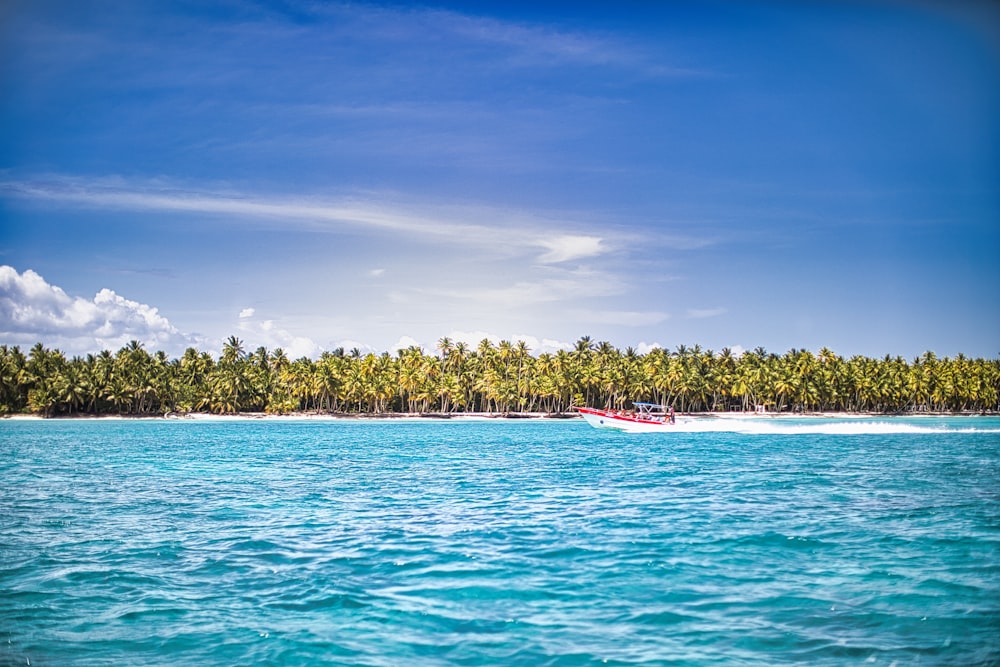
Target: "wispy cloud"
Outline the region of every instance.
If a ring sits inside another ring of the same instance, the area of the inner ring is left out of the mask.
[[[595,30],[586,31],[561,29],[525,21],[514,21],[447,10],[417,7],[398,9],[352,4],[334,4],[325,7],[317,13],[341,26],[346,35],[398,45],[402,43],[432,43],[437,47],[446,42],[453,49],[491,50],[491,60],[505,62],[510,66],[551,68],[572,65],[611,66],[634,66],[648,62],[648,58],[633,40]]]
[[[539,253],[535,259],[541,264],[554,264],[600,255],[607,249],[599,236],[561,232],[550,219],[532,219],[532,215],[488,207],[431,207],[421,204],[402,205],[375,201],[373,197],[362,198],[323,199],[307,197],[255,197],[232,192],[203,192],[152,185],[145,187],[116,183],[113,178],[106,182],[73,178],[61,178],[42,181],[0,181],[0,195],[56,204],[115,209],[163,211],[269,220],[285,225],[293,222],[316,229],[336,230],[342,227],[349,227],[398,232],[459,245],[500,248],[523,252]],[[477,224],[468,224],[467,219],[477,219]]]
[[[614,295],[623,292],[623,283],[613,275],[589,269],[551,271],[548,276],[530,280],[520,280],[509,284],[466,287],[417,287],[393,292],[391,296],[396,302],[409,302],[416,296],[438,300],[444,299],[459,302],[472,302],[480,307],[488,309],[513,309],[554,302],[575,302],[579,299]]]
[[[635,47],[617,39],[592,33],[562,31],[525,23],[519,23],[440,10],[431,10],[420,13],[428,24],[440,31],[471,42],[507,49],[512,64],[551,67],[569,64],[602,65],[617,64],[634,64],[642,60],[642,56]]]
[[[665,321],[669,318],[669,314],[658,310],[642,311],[617,311],[595,310],[593,311],[577,311],[577,316],[582,320],[594,324],[601,324],[634,327],[648,326],[658,324]]]
[[[539,244],[550,250],[537,259],[543,263],[559,263],[567,261],[600,255],[605,251],[600,237],[583,235],[560,235],[552,238],[539,240]]]
[[[721,316],[729,311],[725,308],[717,307],[719,308],[695,309],[688,309],[685,316],[689,319],[703,319]]]

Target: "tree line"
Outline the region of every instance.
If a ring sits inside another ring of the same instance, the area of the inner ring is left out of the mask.
[[[798,348],[779,355],[760,348],[737,355],[727,348],[717,352],[694,345],[639,353],[582,337],[571,350],[533,355],[524,342],[482,340],[476,348],[442,337],[433,355],[413,346],[391,355],[338,349],[316,358],[289,359],[282,349],[246,351],[242,341],[231,335],[218,358],[190,347],[180,358],[170,359],[162,350],[151,354],[136,340],[117,351],[71,357],[38,343],[25,355],[18,346],[0,345],[0,414],[33,413],[50,417],[64,415],[156,415],[193,412],[228,414],[255,412],[282,414],[304,411],[354,414],[482,412],[486,413],[565,412],[578,405],[626,410],[636,400],[675,406],[679,412],[751,411],[762,405],[775,412],[849,411],[887,413],[934,411],[997,411],[1000,407],[1000,359],[940,358],[930,351],[908,362],[901,357],[842,357],[825,348],[816,353]]]

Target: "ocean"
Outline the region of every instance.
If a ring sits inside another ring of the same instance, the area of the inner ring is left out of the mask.
[[[667,434],[626,434],[594,430],[579,420],[5,420],[0,426],[0,665],[887,665],[1000,665],[1000,419],[983,417],[853,419],[696,419]]]

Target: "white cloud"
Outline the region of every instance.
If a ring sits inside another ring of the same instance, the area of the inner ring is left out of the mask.
[[[573,235],[563,235],[547,239],[538,240],[538,244],[549,250],[537,259],[543,263],[559,263],[572,260],[595,256],[603,253],[605,249],[602,245],[602,239],[598,237]]]
[[[507,47],[518,56],[516,61],[535,66],[551,66],[571,62],[594,64],[604,64],[624,58],[628,50],[626,44],[613,44],[586,34],[553,31],[528,24],[521,24],[488,18],[476,17],[440,10],[433,10],[424,14],[429,19],[432,27],[448,29],[454,34],[476,42]]]
[[[313,341],[307,337],[295,336],[282,331],[282,335],[278,340],[281,345],[290,359],[297,359],[303,357],[316,358],[323,350]],[[272,346],[277,348],[277,345]]]
[[[480,330],[472,331],[453,330],[446,335],[455,342],[460,342],[464,343],[471,349],[475,349],[482,340],[487,339],[494,345],[500,343],[501,337],[495,334]]]
[[[655,325],[669,319],[669,314],[658,311],[578,311],[577,314],[581,319],[593,324],[604,324],[635,327]]]
[[[37,342],[63,349],[66,353],[79,354],[107,349],[117,349],[134,339],[140,341],[150,350],[163,350],[176,355],[186,347],[202,342],[196,337],[182,334],[154,307],[124,298],[108,288],[100,290],[92,300],[71,296],[57,286],[51,285],[39,274],[29,269],[20,275],[13,267],[0,265],[0,335],[9,343],[31,345]]]
[[[481,59],[476,55],[486,51],[492,56],[487,60],[494,68],[503,65],[510,67],[556,68],[572,65],[627,67],[655,73],[664,68],[646,55],[631,41],[615,39],[609,33],[557,30],[540,23],[511,21],[448,10],[413,6],[397,9],[386,6],[370,7],[363,4],[318,3],[311,10],[325,15],[333,26],[355,39],[367,39],[377,45],[403,43],[419,45],[430,44],[434,49],[427,49],[429,57],[444,48],[444,54],[457,62],[450,63],[452,69],[460,73],[466,68],[476,68]]]
[[[389,348],[389,351],[395,353],[410,347],[417,347],[423,350],[423,346],[413,338],[408,336],[402,336],[396,343]]]
[[[237,326],[248,350],[263,346],[271,350],[281,348],[290,359],[297,359],[303,357],[315,358],[324,350],[310,338],[296,335],[282,328],[276,326],[274,320],[269,319],[258,322],[242,315],[250,308],[240,313],[241,318]]]
[[[716,317],[724,314],[729,311],[725,308],[711,308],[707,309],[689,309],[686,313],[686,317],[690,319],[702,319]]]
[[[505,307],[521,306],[531,304],[556,301],[560,301],[560,294],[565,292],[572,286],[564,281],[551,281],[541,282],[523,281],[508,286],[493,288],[458,290],[428,290],[429,294],[436,291],[439,295],[462,299],[471,299],[483,304],[492,304]]]
[[[636,351],[641,355],[645,355],[654,350],[659,349],[663,349],[663,346],[657,342],[649,343],[644,342],[640,342],[636,347]]]
[[[109,289],[100,290],[92,300],[71,296],[59,287],[47,283],[43,277],[30,269],[21,274],[9,266],[0,266],[0,334],[6,343],[29,345],[39,342],[71,354],[80,354],[107,349],[116,350],[134,339],[141,341],[149,351],[162,350],[176,357],[189,345],[205,350],[216,346],[205,338],[182,333],[152,306],[127,299]],[[290,358],[317,356],[323,349],[308,337],[298,336],[276,326],[273,320],[254,322],[255,309],[246,307],[240,312],[238,328],[249,349],[262,345],[271,349],[282,347]]]
[[[398,302],[409,302],[414,294],[439,300],[474,301],[477,305],[492,308],[516,308],[540,303],[567,302],[577,299],[619,294],[625,289],[619,278],[609,273],[585,269],[564,270],[548,267],[544,275],[549,276],[531,280],[522,280],[508,285],[459,288],[451,287],[433,288],[415,288],[390,294],[390,298]]]
[[[515,341],[521,341],[525,342],[533,355],[537,356],[541,354],[553,354],[561,350],[571,351],[574,347],[571,343],[545,338],[539,339],[534,336],[522,334],[516,334],[509,339]]]
[[[522,254],[535,253],[539,247],[547,250],[536,259],[543,264],[555,264],[600,255],[608,251],[600,237],[560,232],[560,227],[579,226],[579,221],[553,221],[546,216],[521,213],[490,206],[429,206],[411,201],[399,201],[369,193],[362,198],[319,199],[311,197],[262,197],[230,192],[195,191],[166,187],[162,183],[132,184],[116,179],[83,179],[58,176],[36,181],[0,181],[0,192],[27,199],[100,208],[232,216],[244,221],[248,219],[267,220],[285,227],[291,224],[303,225],[313,229],[334,231],[343,228],[364,228],[402,233],[413,237]]]
[[[489,59],[494,68],[500,63],[516,68],[555,68],[576,65],[622,68],[652,76],[690,77],[707,75],[712,73],[665,64],[662,57],[648,53],[633,40],[623,41],[606,32],[556,30],[538,23],[510,21],[437,9],[416,10],[408,9],[403,14],[380,8],[376,17],[352,7],[355,18],[376,20],[381,34],[390,35],[395,39],[430,40],[439,46],[443,33],[448,43],[458,46],[466,43],[478,52],[488,48],[500,56]],[[476,59],[470,57],[467,67],[476,67]]]
[[[382,277],[385,273],[385,268],[377,268],[369,271],[368,275],[373,278],[378,278]]]
[[[544,353],[554,354],[560,350],[573,350],[573,344],[548,338],[538,338],[532,335],[522,334],[515,334],[507,336],[503,336],[493,333],[480,330],[472,331],[453,330],[446,336],[454,341],[465,343],[471,350],[475,350],[483,339],[489,340],[492,345],[497,346],[501,341],[505,340],[515,343],[522,341],[526,344],[532,355],[537,356]]]
[[[350,353],[353,349],[357,349],[363,356],[370,353],[378,354],[380,352],[368,344],[352,339],[344,339],[339,341],[334,347],[342,347],[346,353]]]

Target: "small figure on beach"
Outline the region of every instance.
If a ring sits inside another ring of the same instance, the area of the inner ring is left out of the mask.
[[[672,404],[669,409],[669,422],[670,424],[674,424],[676,423],[674,406],[673,408]]]

